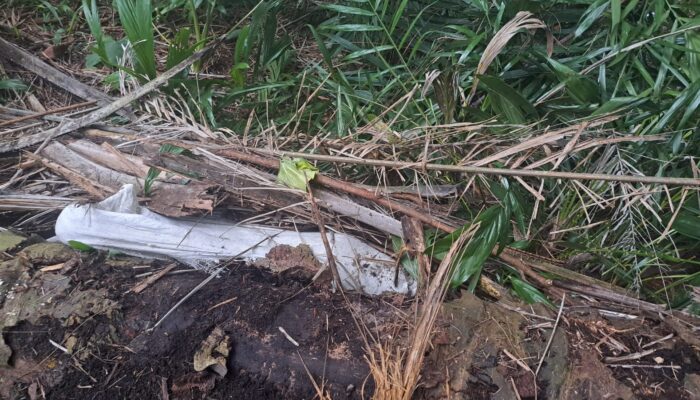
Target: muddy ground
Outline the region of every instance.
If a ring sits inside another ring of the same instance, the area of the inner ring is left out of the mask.
[[[140,280],[134,276],[152,268],[133,268],[151,264],[147,261],[120,257],[105,260],[105,254],[88,254],[66,274],[38,271],[39,265],[29,267],[30,282],[19,281],[19,285],[28,287],[23,293],[29,302],[36,301],[39,307],[67,302],[81,303],[71,309],[48,312],[31,309],[41,317],[29,316],[15,325],[4,329],[3,336],[12,353],[9,364],[14,368],[3,370],[1,398],[40,398],[36,393],[55,399],[163,398],[166,392],[172,398],[218,398],[297,399],[314,397],[315,392],[307,370],[320,383],[323,376],[329,377],[325,387],[337,398],[359,398],[369,370],[363,360],[362,341],[342,298],[311,284],[309,277],[292,270],[279,274],[244,265],[233,265],[180,306],[157,329],[149,330],[176,302],[208,276],[204,273],[195,271],[165,276],[139,294],[128,292]],[[224,378],[211,371],[197,372],[193,371],[193,357],[205,339],[218,327],[228,336],[230,351],[226,364],[228,371]],[[356,298],[368,310],[380,311],[382,303],[376,300]],[[69,280],[69,285],[51,291],[47,282]],[[25,294],[37,289],[44,294],[38,300]],[[70,349],[69,355],[51,344],[50,340]],[[298,345],[293,344],[280,330],[280,326]],[[371,382],[363,389],[371,392]]]
[[[208,275],[179,266],[137,294],[132,290],[147,278],[138,275],[161,270],[167,263],[96,252],[78,252],[61,245],[24,242],[4,252],[0,270],[0,320],[4,345],[0,341],[0,363],[5,353],[7,366],[0,368],[0,399],[311,399],[317,396],[316,383],[335,399],[371,397],[373,385],[365,359],[364,342],[343,297],[330,291],[327,283],[312,284],[308,271],[293,266],[280,274],[249,265],[232,265],[181,305],[157,327],[153,325]],[[552,399],[647,398],[692,399],[698,392],[699,363],[696,333],[686,326],[675,327],[645,318],[631,320],[604,318],[591,308],[572,310],[563,317],[535,380],[534,371],[549,339],[556,310],[511,303],[506,307],[466,293],[456,294],[444,308],[415,398],[490,399]],[[401,298],[370,298],[350,294],[351,307],[367,326],[390,343],[396,322],[411,302]],[[641,358],[619,361],[614,358],[639,353]],[[214,364],[200,372],[202,358]]]

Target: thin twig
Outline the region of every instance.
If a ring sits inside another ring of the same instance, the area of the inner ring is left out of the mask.
[[[608,367],[616,367],[629,369],[636,368],[641,368],[662,369],[666,368],[675,369],[681,369],[681,366],[669,365],[663,365],[641,364],[607,364]]]
[[[41,112],[18,117],[16,118],[1,122],[0,127],[6,126],[27,120],[33,119],[49,115],[72,110],[78,108],[84,107],[92,105],[96,103],[96,101],[86,101],[88,102],[79,103],[61,107]]]
[[[546,346],[541,358],[535,371],[535,377],[537,376],[547,354],[552,342],[562,314],[563,309],[565,302],[566,292],[562,296],[562,300],[559,309],[558,313],[553,329]]]
[[[359,159],[341,156],[325,155],[283,151],[269,151],[262,149],[255,149],[256,152],[268,153],[290,157],[298,157],[320,161],[386,167],[398,169],[408,168],[477,174],[504,176],[513,176],[577,180],[590,180],[631,183],[658,184],[681,186],[700,186],[700,179],[691,178],[623,175],[567,172],[540,170],[497,168],[469,166],[436,164],[432,163],[404,162],[389,160],[367,159]]]
[[[624,361],[637,360],[649,355],[653,354],[657,349],[651,349],[647,350],[630,354],[624,356],[614,357],[605,357],[604,362],[608,363],[612,363]]]
[[[299,343],[290,336],[283,327],[279,326],[278,329],[285,337],[288,341],[292,343],[294,346],[299,347]]]
[[[324,223],[323,218],[313,195],[313,190],[309,185],[308,189],[309,197],[313,215],[319,229],[320,235],[325,248],[329,266],[332,273],[335,285],[340,290],[342,291],[342,285],[333,253],[332,254],[332,249],[328,240]]]
[[[135,285],[130,291],[138,294],[160,279],[177,266],[177,263],[172,263],[164,268]]]

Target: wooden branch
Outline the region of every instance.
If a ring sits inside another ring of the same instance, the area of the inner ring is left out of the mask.
[[[338,163],[344,163],[392,168],[396,169],[411,168],[422,170],[430,170],[502,176],[511,176],[558,179],[575,180],[587,180],[617,182],[651,184],[658,184],[680,186],[700,186],[700,179],[696,178],[661,177],[650,176],[620,175],[567,172],[520,169],[497,168],[470,166],[436,164],[430,163],[425,164],[417,162],[403,162],[387,160],[367,159],[358,159],[349,157],[281,151],[270,152],[262,149],[255,149],[255,151],[281,156],[306,158],[304,159]],[[229,150],[221,150],[224,152]]]
[[[137,294],[138,294],[150,286],[164,276],[173,269],[177,266],[177,263],[172,263],[154,274],[146,278],[129,290]]]
[[[205,47],[190,56],[165,72],[130,93],[107,104],[103,107],[84,116],[61,124],[56,127],[34,135],[19,137],[8,142],[0,143],[0,154],[16,150],[47,141],[97,122],[122,109],[134,101],[139,99],[164,84],[171,78],[201,58],[224,41],[232,31],[252,13],[262,3],[258,3],[254,8],[228,31],[211,42]],[[13,50],[13,46],[0,38],[0,43],[6,46],[0,46],[0,52],[7,54],[6,49],[23,57],[24,55]]]
[[[450,232],[454,231],[456,228],[450,226],[421,211],[415,207],[407,206],[387,198],[383,197],[383,194],[377,194],[373,192],[342,181],[337,180],[323,175],[317,174],[314,182],[320,185],[363,198],[385,207],[393,212],[397,211],[443,231]],[[223,156],[234,158],[268,168],[273,169],[279,169],[279,161],[277,160],[254,155],[230,149],[217,151],[216,153]]]
[[[51,66],[25,50],[1,38],[0,39],[0,53],[2,57],[32,72],[40,77],[69,92],[83,99],[96,101],[98,105],[105,106],[115,100],[102,92],[75,79]],[[132,113],[124,111],[120,114],[132,120],[136,120]]]
[[[86,101],[88,102],[79,103],[57,108],[54,109],[32,114],[19,117],[9,120],[1,122],[0,127],[6,126],[27,120],[38,118],[48,115],[73,110],[75,109],[92,105],[96,103],[95,101]]]

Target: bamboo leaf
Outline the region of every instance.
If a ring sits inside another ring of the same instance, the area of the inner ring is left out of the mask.
[[[512,276],[508,279],[516,295],[529,304],[538,303],[543,303],[551,307],[555,307],[544,294],[539,290],[533,286],[526,282],[518,278]]]
[[[322,4],[321,8],[337,12],[343,14],[355,15],[366,16],[373,16],[374,14],[372,11],[355,7],[347,6],[336,4]]]

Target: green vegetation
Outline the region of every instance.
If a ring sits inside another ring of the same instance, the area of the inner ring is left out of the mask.
[[[561,136],[492,161],[488,165],[611,174],[697,177],[700,152],[700,3],[693,1],[586,0],[556,1],[417,0],[279,1],[169,0],[155,1],[116,0],[113,6],[82,0],[82,22],[73,22],[76,11],[35,1],[52,22],[91,32],[87,65],[122,72],[115,78],[140,84],[199,50],[255,7],[251,17],[228,37],[227,50],[213,54],[170,82],[164,92],[191,111],[191,121],[227,135],[276,141],[286,149],[324,150],[346,146],[360,156],[450,164],[476,162],[509,147],[560,130]],[[680,307],[691,303],[691,286],[699,284],[700,198],[695,190],[588,181],[494,179],[446,174],[425,174],[407,170],[384,172],[361,166],[346,167],[345,178],[372,184],[467,183],[468,192],[452,215],[480,224],[451,281],[474,289],[486,260],[496,246],[507,245],[564,258],[585,252],[592,256],[582,270],[632,290],[649,299]],[[457,234],[443,236],[430,232],[431,255],[440,260]],[[515,292],[538,301],[528,285],[500,267],[502,282],[510,282]],[[123,32],[109,36],[104,32],[104,21],[115,21]],[[321,163],[321,171],[336,171]]]

